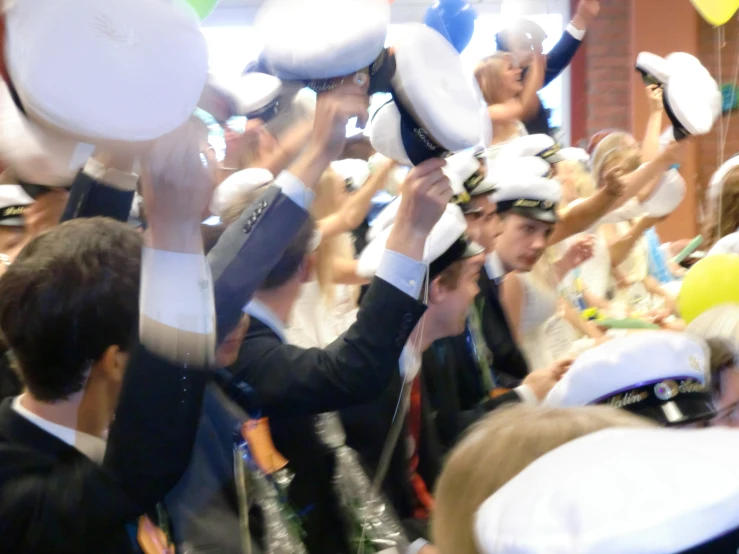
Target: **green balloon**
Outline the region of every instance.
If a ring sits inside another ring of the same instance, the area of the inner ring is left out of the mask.
[[[198,15],[201,20],[203,20],[209,15],[213,12],[219,0],[186,0],[191,5]]]

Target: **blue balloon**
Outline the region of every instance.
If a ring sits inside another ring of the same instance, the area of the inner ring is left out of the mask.
[[[460,53],[467,47],[473,35],[477,14],[468,1],[464,0],[436,0],[428,9],[425,16],[425,24],[442,34],[454,47]]]

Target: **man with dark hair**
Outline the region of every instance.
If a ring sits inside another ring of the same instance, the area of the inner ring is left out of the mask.
[[[0,283],[0,327],[6,340],[10,344],[27,390],[36,401],[51,403],[66,400],[101,377],[120,382],[128,353],[137,340],[139,278],[141,263],[141,235],[124,224],[101,218],[92,218],[61,226],[53,232],[40,235],[23,250]],[[118,392],[109,387],[101,386],[101,391]],[[112,410],[116,404],[108,398],[108,404]],[[97,372],[97,361],[102,370]]]
[[[326,349],[305,349],[286,344],[284,329],[304,281],[310,276],[314,223],[306,222],[244,311],[251,316],[251,323],[236,362],[228,370],[230,377],[223,388],[251,417],[269,417],[272,438],[278,451],[287,458],[294,477],[289,489],[289,500],[301,516],[307,550],[312,553],[350,553],[352,548],[345,539],[339,506],[333,493],[333,457],[316,434],[313,415],[367,402],[380,396],[398,369],[398,361],[409,334],[426,308],[418,299],[425,269],[421,261],[426,237],[452,194],[442,170],[442,160],[431,160],[416,167],[409,175],[396,229],[389,242],[388,250],[352,327]],[[214,546],[240,552],[239,515],[233,476],[233,433],[227,421],[238,422],[226,400],[209,395],[190,471],[167,501],[174,518],[178,544],[198,553]],[[213,435],[221,437],[214,445]]]

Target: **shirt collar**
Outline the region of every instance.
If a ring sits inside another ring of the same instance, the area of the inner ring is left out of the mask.
[[[106,441],[98,437],[67,427],[49,421],[31,412],[24,407],[21,402],[24,395],[20,395],[13,400],[12,409],[21,416],[46,432],[57,438],[63,442],[73,447],[97,464],[101,464],[104,457],[107,445]]]
[[[489,279],[494,280],[497,284],[502,280],[506,273],[502,262],[496,252],[492,252],[486,256],[485,263],[485,269]]]
[[[259,320],[266,325],[280,338],[281,342],[286,343],[288,342],[285,334],[285,325],[275,313],[273,310],[259,300],[254,298],[244,307],[243,312]]]

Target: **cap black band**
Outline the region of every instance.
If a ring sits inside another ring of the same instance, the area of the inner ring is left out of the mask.
[[[368,94],[372,95],[376,93],[383,92],[387,93],[391,92],[391,87],[390,82],[396,71],[396,65],[395,58],[388,49],[384,49],[369,67],[360,69],[356,73],[365,70],[369,77],[369,83]],[[325,92],[334,89],[341,84],[342,80],[338,78],[331,78],[327,79],[315,79],[304,81],[305,86],[317,93]]]
[[[466,251],[469,245],[466,235],[463,235],[458,239],[440,256],[429,265],[429,281],[434,279],[455,262],[463,258]]]
[[[522,209],[533,209],[543,211],[548,211],[555,212],[558,203],[546,200],[527,199],[515,199],[511,200],[497,201],[497,211],[501,213],[515,208]]]
[[[541,158],[549,163],[555,163],[560,160],[552,159],[560,152],[561,146],[556,142],[554,145],[538,153],[537,156]]]
[[[645,86],[651,86],[653,85],[662,86],[662,84],[654,75],[639,67],[634,68],[641,74],[642,80]]]
[[[666,85],[663,95],[663,106],[668,117],[673,125],[675,140],[679,141],[691,136],[691,134],[676,116],[670,105],[668,93],[667,95]]]
[[[22,216],[25,211],[27,207],[26,205],[13,205],[0,209],[0,221],[18,217]]]
[[[677,554],[736,554],[739,550],[739,528],[728,532],[720,537],[711,540],[701,545],[682,551]]]
[[[695,379],[687,377],[676,377],[672,379],[666,379],[619,391],[592,402],[594,404],[600,404],[629,410],[636,413],[649,412],[651,408],[660,407],[669,402],[674,402],[679,406],[687,401],[706,399],[706,407],[696,413],[693,406],[688,414],[684,412],[685,418],[680,421],[672,422],[664,421],[665,424],[682,424],[709,419],[715,414],[711,401],[711,390]]]
[[[249,119],[259,119],[266,123],[271,120],[279,114],[282,103],[282,99],[279,97],[264,107],[244,115]]]
[[[391,87],[391,94],[398,110],[400,114],[400,127],[402,143],[407,156],[413,165],[417,165],[429,159],[446,155],[448,151],[439,145],[431,136],[428,130],[416,120],[410,112],[405,107],[402,100],[398,96],[394,89]]]

